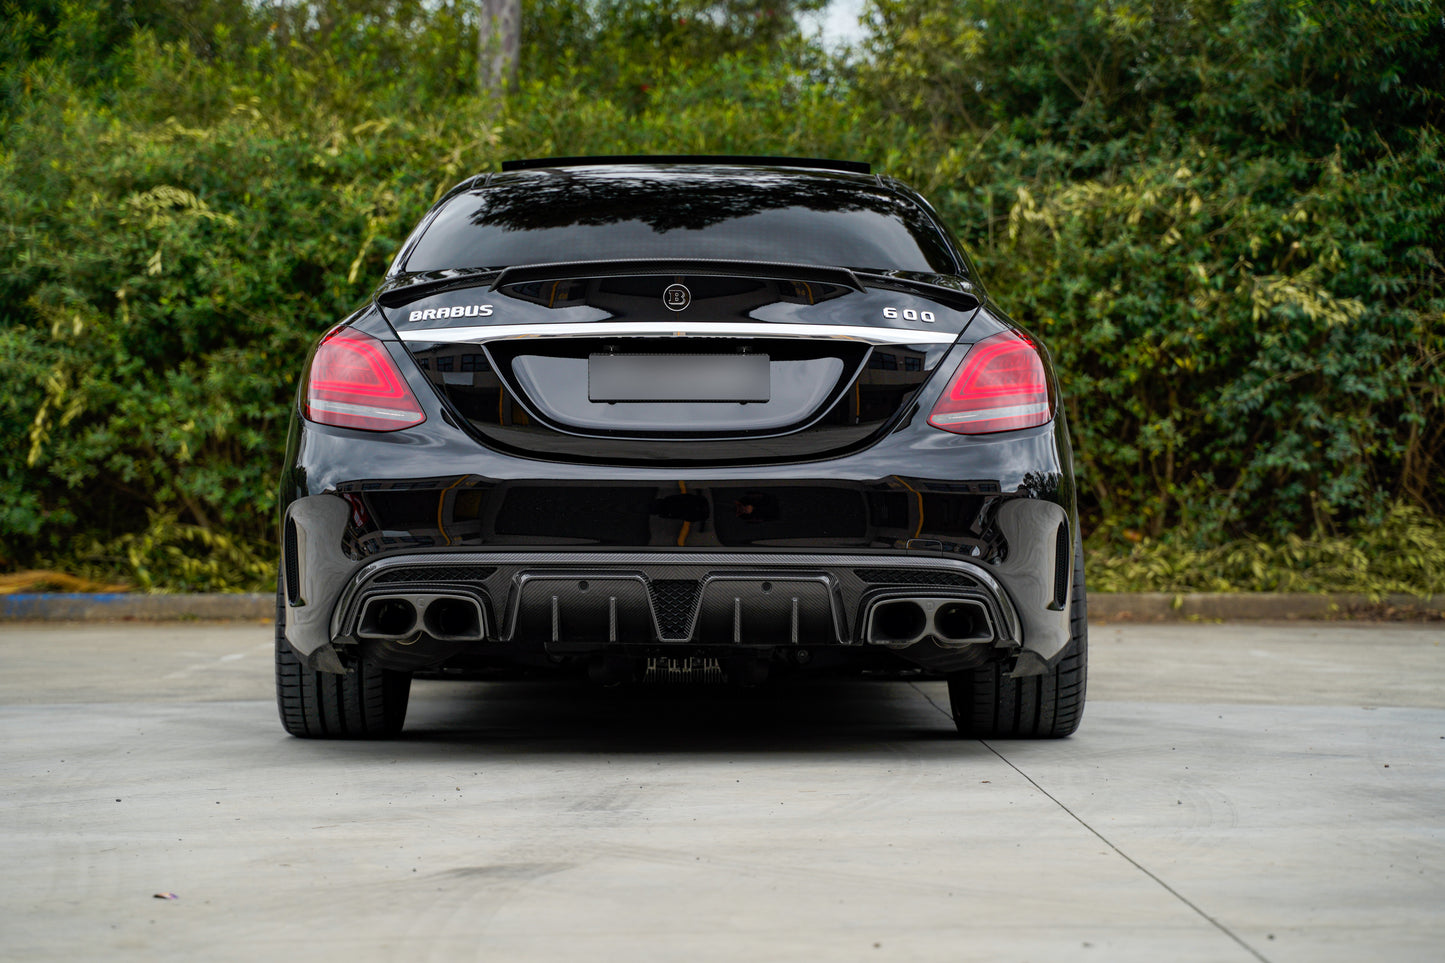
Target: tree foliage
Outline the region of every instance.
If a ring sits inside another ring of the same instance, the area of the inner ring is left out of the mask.
[[[981,256],[995,290],[1026,326],[1040,331],[1061,361],[1085,487],[1104,530],[1161,532],[1183,528],[1210,542],[1253,531],[1274,536],[1376,520],[1399,499],[1439,512],[1445,505],[1445,435],[1438,416],[1445,401],[1445,272],[1440,261],[1445,212],[1441,122],[1445,117],[1445,26],[1439,6],[1426,0],[1278,0],[1022,3],[1000,0],[916,3],[876,0],[870,11],[872,58],[859,68],[859,86],[937,146],[911,173],[941,192],[944,210]]]
[[[793,15],[816,0],[536,0],[526,4],[518,80],[499,110],[476,92],[476,5],[428,0],[326,0],[238,5],[212,0],[0,0],[0,415],[0,566],[69,568],[157,587],[239,587],[263,584],[275,528],[273,490],[298,363],[311,340],[364,299],[412,223],[449,184],[508,157],[572,154],[725,152],[860,157],[923,188],[980,259],[993,294],[1052,347],[1062,373],[1088,523],[1098,540],[1185,535],[1201,553],[1250,535],[1284,541],[1375,524],[1399,504],[1414,506],[1413,532],[1445,509],[1445,273],[1445,167],[1441,139],[1445,29],[1438,6],[1423,0],[1129,0],[874,0],[866,49],[838,58],[798,31]]]

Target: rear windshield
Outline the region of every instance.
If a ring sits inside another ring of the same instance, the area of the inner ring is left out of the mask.
[[[657,171],[612,171],[603,175],[573,171],[509,175],[507,183],[455,196],[439,212],[406,259],[405,270],[412,272],[464,268],[499,268],[513,265],[634,258],[701,258],[769,261],[947,274],[959,272],[947,242],[922,208],[904,197],[851,180],[768,171],[670,174]]]

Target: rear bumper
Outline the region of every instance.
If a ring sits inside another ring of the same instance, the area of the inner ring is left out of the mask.
[[[917,664],[939,663],[934,648],[1009,661],[1016,676],[1045,671],[1067,646],[1075,511],[1066,426],[1062,417],[1037,429],[974,438],[904,429],[851,456],[795,464],[698,468],[605,467],[528,459],[484,449],[439,418],[392,436],[329,428],[298,420],[293,429],[280,493],[287,639],[314,668],[343,672],[347,658],[379,643],[366,621],[372,600],[390,598],[412,605],[415,627],[399,604],[385,619],[389,650],[494,651],[501,659],[525,651],[553,655],[581,647],[836,647],[840,650],[885,649]],[[892,606],[879,628],[879,604],[893,599],[919,603]],[[427,614],[459,624],[457,632],[427,624]]]
[[[443,661],[462,647],[568,655],[616,649],[687,646],[719,651],[752,647],[886,647],[906,660],[935,669],[988,659],[1009,661],[1016,676],[1041,672],[1054,662],[1069,639],[1069,597],[1072,537],[1067,516],[1058,504],[1036,499],[1006,499],[994,516],[1009,551],[995,563],[918,551],[829,552],[676,550],[660,551],[453,550],[401,553],[357,563],[331,548],[342,544],[352,514],[348,502],[332,494],[299,498],[288,509],[283,563],[288,640],[314,667],[340,671],[350,647],[391,646],[392,655],[408,650],[418,666]]]

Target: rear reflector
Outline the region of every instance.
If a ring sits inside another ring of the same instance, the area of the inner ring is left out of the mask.
[[[323,338],[312,359],[305,392],[304,414],[310,420],[329,425],[375,431],[395,431],[419,424],[426,419],[419,404],[383,345],[374,338],[349,328],[336,328]]]
[[[928,420],[935,427],[959,434],[981,434],[1039,426],[1052,418],[1052,407],[1042,360],[1031,342],[1015,332],[1005,331],[974,344],[960,364],[943,395],[935,405]]]

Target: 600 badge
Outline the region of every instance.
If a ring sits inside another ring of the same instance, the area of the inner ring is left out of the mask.
[[[931,311],[919,311],[911,308],[901,309],[893,307],[885,307],[882,314],[886,319],[893,320],[901,319],[911,321],[922,321],[928,323],[936,322],[936,315]]]

